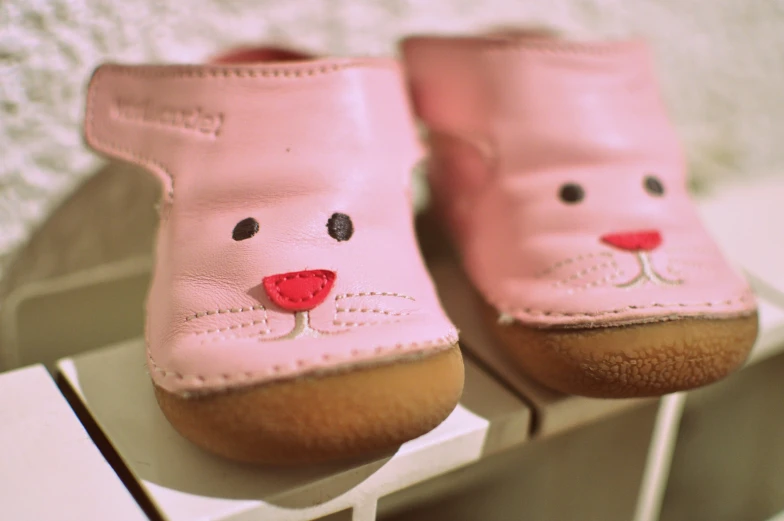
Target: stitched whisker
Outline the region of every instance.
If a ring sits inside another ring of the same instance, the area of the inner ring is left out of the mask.
[[[261,320],[256,320],[247,323],[237,324],[222,328],[209,329],[201,331],[191,332],[190,335],[199,335],[215,333],[223,332],[232,330],[241,329],[254,326],[260,324],[266,324],[266,318]],[[267,330],[262,330],[261,334],[266,334],[270,332],[268,328]]]
[[[266,316],[267,309],[262,305],[255,305],[248,307],[231,308],[225,309],[209,310],[195,313],[191,315],[185,317],[185,321],[190,321],[207,316],[220,314],[235,313],[241,313],[258,310],[264,310]]]
[[[389,324],[399,323],[403,321],[401,320],[375,321],[359,322],[346,322],[335,320],[334,319],[333,324],[340,327],[354,327],[367,326]]]
[[[382,292],[361,292],[359,293],[348,293],[337,295],[335,298],[336,301],[341,299],[358,297],[379,296],[386,296],[397,297],[413,301],[417,300],[415,298],[410,296],[398,293]]]
[[[542,271],[536,274],[534,278],[541,278],[553,272],[562,267],[573,263],[598,257],[613,257],[613,253],[601,251],[603,252],[582,254],[559,261]]]
[[[398,312],[386,310],[379,309],[359,308],[341,308],[336,308],[336,313],[366,313],[381,314],[391,316],[405,316],[409,315],[413,313],[412,311],[406,311]]]
[[[614,268],[616,275],[619,271],[617,264],[613,259],[612,261],[601,263],[588,268],[586,268],[560,281],[555,282],[553,285],[555,287],[559,287],[567,284],[571,282],[579,279],[587,275],[600,270],[604,268]]]
[[[619,270],[615,272],[602,278],[587,284],[583,286],[569,288],[567,292],[568,294],[572,294],[594,288],[606,285],[623,276],[624,274],[623,270]]]

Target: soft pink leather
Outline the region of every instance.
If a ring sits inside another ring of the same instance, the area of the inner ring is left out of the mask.
[[[384,59],[316,59],[281,63],[227,64],[196,66],[101,66],[90,82],[86,116],[86,140],[96,151],[144,166],[160,177],[165,188],[154,275],[147,308],[148,366],[155,383],[168,391],[188,394],[290,378],[325,369],[371,363],[443,348],[457,342],[456,330],[443,313],[415,242],[409,176],[422,153],[398,63]],[[338,241],[331,236],[326,223],[334,213],[348,214],[354,227],[351,239]],[[254,236],[237,241],[232,238],[235,225],[250,217],[259,223]],[[272,301],[263,281],[267,280],[270,290],[299,305],[279,306]],[[293,281],[286,274],[307,272],[306,280]],[[317,269],[333,273],[333,277],[310,277]]]
[[[584,327],[617,325],[695,316],[716,318],[747,315],[755,310],[755,301],[744,279],[729,266],[701,224],[686,189],[684,159],[658,93],[649,55],[643,43],[570,43],[557,40],[502,36],[483,38],[412,38],[402,44],[416,109],[430,129],[433,152],[429,175],[437,206],[442,210],[460,248],[468,275],[487,300],[505,314],[533,327],[571,326]],[[579,184],[585,197],[579,202],[565,203],[558,197],[565,184]],[[657,177],[665,192],[659,196],[646,177]]]

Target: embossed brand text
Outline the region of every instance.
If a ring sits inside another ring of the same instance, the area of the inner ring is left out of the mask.
[[[224,114],[208,112],[200,107],[188,108],[158,105],[148,100],[141,101],[126,99],[116,99],[112,113],[118,119],[144,124],[157,125],[188,131],[211,137],[217,137],[223,124]]]

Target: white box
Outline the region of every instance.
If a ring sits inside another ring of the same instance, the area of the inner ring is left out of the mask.
[[[43,366],[39,365],[0,374],[0,475],[0,519],[11,521],[90,521],[94,520],[129,521],[141,521],[147,518],[93,442]]]

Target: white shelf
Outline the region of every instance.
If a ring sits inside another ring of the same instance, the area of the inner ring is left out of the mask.
[[[784,511],[781,512],[768,520],[769,521],[784,521]]]
[[[0,519],[9,520],[83,521],[91,520],[139,521],[148,519],[96,447],[43,366],[37,365],[0,375],[0,487]]]
[[[448,419],[433,431],[400,447],[396,453],[386,458],[350,464],[293,469],[267,469],[237,464],[207,454],[180,437],[167,422],[157,407],[149,378],[145,372],[143,342],[135,341],[65,359],[58,364],[59,370],[163,518],[170,521],[263,519],[268,520],[308,520],[347,510],[353,510],[353,521],[375,520],[376,504],[379,498],[476,461],[505,448],[523,443],[528,439],[530,412],[526,405],[470,362],[466,362],[466,389],[461,403]]]

